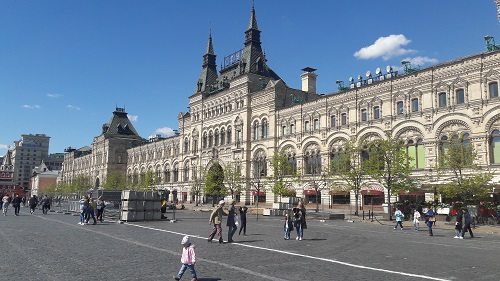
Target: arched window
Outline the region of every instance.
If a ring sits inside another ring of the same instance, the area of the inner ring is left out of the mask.
[[[282,126],[282,135],[285,136],[287,135],[287,127],[286,126]]]
[[[219,146],[219,132],[217,129],[215,132],[214,140],[215,146]]]
[[[207,148],[207,134],[206,131],[203,135],[202,141],[203,143],[203,148]]]
[[[188,181],[189,179],[189,166],[187,163],[184,167],[184,181]]]
[[[184,151],[185,153],[189,152],[189,141],[187,137],[184,141]]]
[[[208,147],[212,147],[213,145],[213,132],[209,132],[208,143]]]
[[[313,122],[314,130],[319,130],[319,119],[314,119]]]
[[[342,113],[341,116],[341,125],[347,125],[347,113]]]
[[[498,84],[497,82],[493,82],[489,84],[489,94],[490,98],[495,98],[499,96],[498,93]]]
[[[259,133],[260,129],[259,124],[257,121],[255,121],[253,127],[253,138],[254,140],[258,140],[259,138]]]
[[[291,134],[295,134],[295,128],[294,124],[290,124],[290,132]]]
[[[465,94],[463,89],[458,89],[456,92],[456,102],[457,106],[459,104],[464,104],[465,102]]]
[[[173,180],[174,182],[178,182],[179,178],[179,171],[177,165],[175,168],[174,166],[173,176]]]
[[[343,149],[341,148],[333,148],[330,153],[330,163],[332,170],[333,171],[337,172],[340,167],[340,161],[344,160],[342,158],[344,155]]]
[[[225,144],[225,130],[223,129],[221,129],[220,136],[220,144],[223,145]]]
[[[309,121],[305,121],[304,124],[304,131],[309,131],[310,130],[310,126]]]
[[[231,132],[231,127],[228,127],[227,134],[227,144],[231,144],[232,143]]]
[[[265,155],[263,151],[259,151],[253,160],[253,170],[254,178],[261,178],[267,176],[267,164]]]
[[[438,94],[438,106],[441,107],[446,107],[447,105],[447,97],[445,92],[442,92]]]
[[[491,133],[490,138],[490,162],[493,164],[500,164],[500,132],[499,130],[495,130]]]
[[[165,180],[163,181],[167,182],[170,182],[171,180],[171,175],[170,170],[171,169],[167,168],[164,173],[165,174],[164,178]]]
[[[418,139],[416,143],[412,140],[409,140],[406,148],[410,167],[414,169],[420,169],[424,168],[425,164],[425,156],[424,151],[423,140],[422,139]]]
[[[321,158],[319,152],[319,150],[315,149],[314,150],[310,150],[306,152],[305,157],[305,166],[306,174],[319,175],[321,172]]]
[[[262,123],[262,139],[266,139],[268,136],[267,137],[268,131],[268,124],[266,120],[265,119]]]
[[[447,155],[449,149],[450,143],[448,136],[444,136],[442,137],[441,137],[439,145],[440,158],[442,158]]]
[[[335,115],[331,115],[331,121],[330,119],[331,123],[331,127],[333,128],[337,126],[336,117]]]
[[[294,175],[297,171],[297,161],[295,155],[295,153],[288,153],[288,162],[290,169],[286,169],[285,174],[289,175],[293,173]]]

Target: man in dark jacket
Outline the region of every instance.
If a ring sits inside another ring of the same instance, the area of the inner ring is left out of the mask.
[[[465,232],[467,232],[468,231],[472,239],[474,236],[471,227],[472,219],[470,214],[467,209],[463,208],[462,211],[464,219],[464,225],[462,231],[462,239],[464,236]]]
[[[22,201],[18,194],[15,194],[15,196],[13,200],[12,201],[12,206],[14,207],[15,215],[15,216],[19,216],[20,205]]]
[[[245,206],[241,206],[239,207],[240,221],[240,225],[239,236],[241,233],[243,229],[244,236],[245,235],[246,237],[246,215],[248,208]]]

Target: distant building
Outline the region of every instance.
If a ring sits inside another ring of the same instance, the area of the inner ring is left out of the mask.
[[[12,162],[15,171],[14,176],[14,180],[15,184],[20,186],[27,191],[30,187],[32,172],[36,165],[40,163],[43,159],[47,159],[49,150],[49,144],[50,138],[44,134],[23,134],[21,139],[14,142],[15,146],[12,152]]]
[[[35,167],[32,174],[31,181],[31,194],[39,196],[44,193],[44,189],[53,186],[57,185],[57,179],[60,171],[51,170],[47,167],[43,160],[40,165]]]
[[[102,125],[102,132],[99,136],[95,137],[91,147],[87,146],[79,149],[75,149],[70,147],[65,150],[64,162],[61,174],[61,181],[68,183],[72,183],[77,177],[84,177],[90,180],[92,187],[98,188],[110,172],[114,171],[126,173],[128,156],[127,149],[142,144],[145,140],[141,138],[128,118],[124,108],[116,108],[109,122]]]
[[[15,170],[11,160],[12,158],[12,153],[10,149],[8,149],[6,155],[2,159],[0,167],[0,194],[7,194],[11,195],[15,193],[21,195],[19,196],[24,196],[24,190],[20,188],[20,186],[15,184],[14,179],[14,174]]]

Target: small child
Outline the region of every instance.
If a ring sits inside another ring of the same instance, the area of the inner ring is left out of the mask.
[[[190,241],[189,236],[184,236],[181,242],[182,246],[183,244],[183,249],[181,259],[182,266],[177,275],[178,276],[174,276],[174,280],[180,280],[182,277],[187,268],[188,269],[189,269],[192,276],[192,281],[196,281],[197,277],[196,272],[194,266],[195,266],[196,258],[194,247],[194,245],[190,243]]]
[[[287,213],[285,216],[284,231],[285,235],[284,238],[285,240],[289,240],[290,238],[290,231],[294,230],[293,229],[293,224],[291,219]]]

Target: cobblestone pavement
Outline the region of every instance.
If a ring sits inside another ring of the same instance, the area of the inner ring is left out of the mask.
[[[436,228],[433,237],[427,236],[426,230],[416,231],[409,227],[394,232],[392,225],[339,221],[309,220],[303,241],[284,240],[281,220],[277,218],[249,216],[247,236],[234,236],[235,243],[207,243],[206,238],[211,230],[206,212],[176,211],[177,223],[162,221],[119,223],[108,221],[94,225],[79,226],[77,216],[54,213],[29,215],[28,208],[21,208],[21,215],[17,217],[10,214],[0,217],[0,280],[171,280],[180,267],[181,240],[183,235],[190,235],[196,247],[198,261],[196,267],[199,281],[234,280],[452,280],[499,280],[500,234],[477,231],[474,239],[453,239],[453,230]],[[224,238],[227,239],[227,227],[223,227]],[[182,280],[190,280],[188,270]]]

